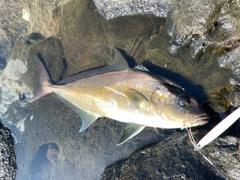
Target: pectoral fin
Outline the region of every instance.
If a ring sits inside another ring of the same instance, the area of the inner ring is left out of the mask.
[[[140,92],[134,89],[128,89],[126,92],[127,97],[129,98],[131,102],[140,107],[144,105],[144,104],[148,102],[148,99]]]
[[[125,131],[124,132],[118,144],[116,145],[118,146],[122,144],[136,135],[142,131],[145,127],[146,126],[132,123],[128,123],[128,124]]]
[[[82,126],[80,130],[80,132],[84,131],[86,129],[94,122],[99,118],[99,116],[95,114],[89,112],[81,108],[75,104],[65,98],[60,95],[57,95],[58,99],[60,100],[70,108],[73,110],[81,117],[82,121]]]

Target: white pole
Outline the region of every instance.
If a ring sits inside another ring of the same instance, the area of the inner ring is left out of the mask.
[[[218,124],[202,138],[196,146],[195,149],[198,150],[199,150],[208,144],[220,135],[227,129],[236,121],[240,118],[240,107],[237,108],[239,109],[237,109],[224,119]]]

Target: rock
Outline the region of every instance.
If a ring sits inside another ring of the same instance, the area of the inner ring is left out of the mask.
[[[232,88],[232,85],[228,85],[230,86],[223,87],[219,89],[217,89],[213,92],[209,93],[209,104],[214,111],[215,112],[219,113],[223,113],[227,111],[231,106],[230,102],[228,97]]]
[[[10,0],[9,2],[3,1],[0,2],[1,11],[0,14],[1,19],[0,42],[0,70],[4,69],[6,65],[6,63],[11,56],[13,52],[13,48],[15,40],[20,37],[21,37],[25,34],[21,31],[27,29],[28,24],[24,19],[23,21],[21,14],[22,14],[22,10],[24,7],[25,3],[21,2],[16,6],[14,0]]]
[[[94,2],[100,14],[108,20],[114,18],[121,16],[133,15],[142,14],[152,14],[159,17],[166,17],[168,12],[172,11],[172,5],[171,7],[170,2],[162,0],[129,0],[125,1],[113,0],[94,0]]]
[[[0,122],[0,179],[5,180],[14,180],[16,176],[17,169],[16,158],[14,150],[14,143],[13,138],[9,129],[7,128]]]
[[[192,58],[201,58],[205,51],[205,54],[211,51],[219,57],[219,62],[220,66],[224,67],[226,66],[233,69],[233,73],[237,75],[239,82],[240,80],[240,65],[237,57],[239,57],[239,21],[240,16],[239,11],[240,4],[234,1],[202,0],[197,2],[193,0],[179,1],[173,0],[175,1],[140,0],[116,1],[106,0],[93,0],[101,15],[103,15],[107,20],[121,16],[141,14],[151,14],[160,17],[167,17],[168,34],[172,37],[171,44],[168,49],[171,54],[174,55],[185,49],[191,54]]]
[[[48,148],[47,153],[46,155],[48,160],[53,163],[57,161],[59,154],[59,147],[54,143],[50,143]]]
[[[239,85],[235,85],[232,89],[229,95],[229,100],[232,106],[236,107],[240,107],[240,87]]]
[[[136,63],[143,64],[153,72],[174,80],[199,99],[204,99],[211,92],[218,92],[212,96],[220,100],[212,104],[214,111],[223,113],[230,107],[227,97],[229,80],[232,75],[229,68],[233,70],[237,78],[238,68],[238,22],[238,3],[221,1],[172,1],[156,0],[94,1],[96,6],[90,0],[54,0],[48,3],[42,0],[29,2],[25,1],[20,5],[16,1],[10,0],[11,3],[1,2],[1,22],[5,22],[4,29],[0,29],[1,43],[5,45],[0,48],[0,62],[8,62],[0,77],[0,115],[3,115],[2,120],[11,130],[18,141],[15,145],[18,163],[17,179],[22,180],[37,179],[48,180],[63,179],[98,179],[106,166],[116,161],[127,157],[138,148],[153,142],[159,142],[164,136],[157,135],[152,128],[148,128],[122,146],[116,146],[119,139],[125,128],[125,124],[104,118],[100,119],[85,131],[79,134],[79,130],[82,121],[78,115],[58,100],[53,93],[25,107],[21,107],[18,100],[22,95],[31,96],[34,89],[38,83],[38,79],[34,61],[38,59],[43,60],[54,82],[56,82],[79,72],[105,65],[111,61],[112,55],[109,45],[119,48],[132,68]],[[197,175],[202,170],[206,171],[205,175],[209,175],[212,167],[203,167],[204,162],[197,160],[201,157],[198,153],[190,152],[191,143],[185,143],[186,154],[178,143],[175,136],[158,145],[165,150],[166,161],[161,161],[164,173],[170,162],[179,167],[187,167],[185,171],[194,170],[193,174]],[[28,15],[27,20],[19,20],[23,8]],[[148,167],[157,168],[160,163],[151,158],[153,163]],[[174,177],[174,171],[169,171],[162,177]],[[239,102],[236,98],[238,93],[233,93],[234,97],[231,102]],[[148,156],[156,157],[162,153],[154,152]],[[224,143],[219,147],[226,156]],[[174,159],[175,154],[181,156],[182,161]],[[104,19],[96,10],[97,6],[102,15],[106,14]],[[174,143],[179,149],[170,149]],[[238,124],[232,132],[238,132]],[[191,160],[201,167],[199,171],[197,167]],[[224,177],[216,174],[210,177]],[[222,64],[226,69],[221,68],[218,64]],[[135,165],[135,173],[139,170]],[[219,161],[215,164],[225,164]],[[114,18],[107,22],[107,18]],[[218,153],[220,149],[214,149]],[[10,22],[5,20],[9,17]],[[158,149],[153,146],[154,151]],[[199,178],[205,176],[200,174]],[[182,177],[186,176],[181,172]],[[234,149],[236,144],[234,140]]]
[[[199,152],[194,151],[193,145],[192,145],[185,131],[181,133],[178,132],[162,141],[156,144],[139,149],[126,159],[115,163],[107,167],[102,175],[102,180],[129,179],[174,179],[178,180],[183,179],[213,179],[217,180],[232,179],[239,179],[240,175],[238,158],[239,160],[239,139],[235,137],[227,136],[218,139],[209,145],[205,147]]]
[[[239,46],[237,38],[231,42],[229,42],[228,46],[230,46],[228,49],[226,45],[225,47],[226,47],[222,54],[218,57],[218,61],[220,66],[223,68],[225,68],[232,69],[233,73],[234,74],[237,81],[240,82],[240,61],[237,60],[240,55],[240,47],[237,46]]]

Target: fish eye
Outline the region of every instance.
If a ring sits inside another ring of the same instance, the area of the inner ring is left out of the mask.
[[[178,102],[178,104],[182,107],[186,107],[190,105],[190,100],[188,98],[184,97],[179,97]]]

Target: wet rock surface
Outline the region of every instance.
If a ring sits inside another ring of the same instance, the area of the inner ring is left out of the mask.
[[[239,85],[235,85],[232,89],[229,95],[229,100],[232,106],[236,107],[240,107],[240,87]]]
[[[113,0],[94,0],[94,2],[99,12],[102,16],[108,20],[114,18],[121,16],[135,15],[144,14],[149,14],[154,15],[160,17],[166,17],[169,11],[170,12],[171,11],[173,7],[170,2],[162,0],[129,0],[125,1]]]
[[[239,139],[235,137],[227,136],[216,140],[211,144],[203,149],[199,152],[194,151],[193,145],[192,145],[186,132],[178,132],[156,144],[142,148],[133,153],[126,160],[122,160],[107,167],[101,177],[102,180],[117,179],[174,179],[178,180],[183,179],[213,179],[217,180],[232,179],[239,179],[240,174],[239,163]],[[198,133],[198,135],[203,133]]]
[[[166,133],[156,134],[152,128],[147,128],[137,136],[121,146],[115,147],[126,125],[103,117],[80,134],[81,120],[79,116],[59,101],[53,93],[25,107],[21,107],[18,102],[20,95],[32,96],[32,92],[38,84],[38,78],[34,61],[38,59],[43,60],[54,82],[70,76],[79,72],[107,64],[112,58],[112,53],[109,46],[118,47],[132,67],[137,63],[143,63],[150,71],[169,78],[177,82],[200,100],[210,98],[210,105],[215,112],[225,117],[232,110],[232,106],[239,107],[239,61],[238,57],[239,49],[239,3],[234,1],[171,1],[171,5],[168,1],[121,1],[55,0],[47,3],[43,1],[23,1],[19,4],[11,1],[10,9],[16,9],[15,18],[1,18],[11,21],[12,27],[1,29],[0,33],[4,38],[0,39],[0,52],[7,52],[0,55],[0,59],[8,61],[7,67],[1,73],[0,81],[1,95],[0,113],[3,121],[12,131],[16,138],[15,148],[17,156],[18,170],[17,179],[53,180],[58,179],[99,179],[105,167],[115,161],[127,158],[132,152],[145,145],[158,142],[166,136],[171,136],[160,143],[139,150],[126,160],[117,163],[112,167],[107,168],[102,178],[139,179],[144,179],[146,175],[156,179],[182,179],[196,179],[193,175],[201,179],[208,179],[208,175],[214,179],[228,178],[237,179],[238,171],[237,153],[240,123],[236,122],[229,132],[229,136],[224,135],[201,152],[218,168],[209,165],[199,153],[193,151],[192,146],[185,133],[176,134]],[[22,11],[23,7],[29,14],[29,21],[19,21],[14,25],[14,21],[20,19]],[[6,3],[0,2],[3,11],[9,11],[8,16],[14,17],[14,12],[9,10]],[[211,129],[202,127],[202,132],[198,131],[196,135],[199,139]],[[108,18],[101,16],[109,9]],[[230,77],[232,82],[235,86],[229,84]],[[172,172],[168,167],[175,168]],[[95,9],[98,8],[102,15]],[[149,168],[147,172],[143,170]]]
[[[207,54],[211,52],[213,56],[218,56],[220,66],[232,69],[234,74],[236,74],[238,81],[240,80],[240,66],[236,56],[239,56],[239,39],[240,41],[239,32],[239,21],[240,15],[239,11],[240,5],[238,1],[214,1],[210,0],[194,1],[152,1],[140,0],[138,1],[132,0],[121,2],[122,1],[98,0],[93,0],[100,13],[107,19],[115,18],[121,16],[141,14],[152,14],[159,17],[166,17],[167,21],[167,27],[169,36],[171,36],[171,43],[168,49],[169,53],[175,55],[180,52],[187,50],[192,58],[196,58],[205,59]]]
[[[15,40],[20,36],[24,35],[24,31],[21,31],[27,28],[27,22],[22,19],[21,13],[25,3],[24,1],[20,1],[17,6],[14,0],[9,0],[11,1],[2,1],[0,2],[0,6],[2,10],[0,13],[1,21],[0,19],[1,24],[0,35],[0,70],[4,69],[8,60],[11,56],[13,52],[13,48]]]
[[[15,179],[17,170],[16,157],[14,150],[14,142],[13,138],[9,129],[7,128],[0,122],[0,179],[3,180],[13,180]]]

